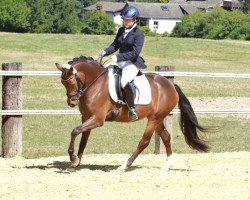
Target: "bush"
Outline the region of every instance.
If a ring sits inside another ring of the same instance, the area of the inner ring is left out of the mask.
[[[1,0],[0,3],[0,31],[13,32],[24,32],[28,31],[29,27],[29,20],[31,13],[31,12],[25,1],[26,0],[21,0],[17,1],[13,0]]]
[[[221,8],[215,8],[211,13],[207,13],[199,11],[190,15],[187,15],[182,18],[182,22],[177,24],[172,33],[171,36],[176,37],[192,37],[199,38],[220,39],[230,38],[235,39],[245,39],[249,38],[249,29],[248,27],[250,16],[245,14],[240,11],[234,11],[230,12],[226,11]]]
[[[170,35],[170,33],[166,32],[165,31],[162,35],[162,37],[169,37]]]
[[[114,22],[110,18],[105,12],[101,10],[97,10],[97,11],[88,12],[85,19],[83,23],[83,27],[81,32],[87,34],[94,34],[98,35],[105,34],[110,35],[115,33],[115,26]]]
[[[243,22],[239,27],[238,27],[230,33],[229,37],[232,39],[246,40],[250,40],[250,20],[248,21]]]
[[[142,26],[140,27],[139,27],[142,32],[147,36],[155,36],[160,35],[156,33],[151,31],[149,27],[147,26]]]

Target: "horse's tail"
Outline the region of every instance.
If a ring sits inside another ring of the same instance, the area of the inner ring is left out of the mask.
[[[207,152],[209,150],[209,146],[202,140],[199,137],[197,133],[197,129],[201,131],[202,132],[206,132],[209,130],[208,129],[201,126],[198,122],[197,118],[191,105],[189,101],[182,91],[178,85],[174,84],[176,90],[179,96],[179,100],[180,118],[180,126],[181,130],[184,135],[186,142],[190,147],[199,151]]]

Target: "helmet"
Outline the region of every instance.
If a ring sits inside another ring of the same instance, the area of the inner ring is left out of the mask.
[[[122,11],[121,15],[123,19],[135,19],[139,18],[140,14],[138,9],[136,7],[132,6],[128,6],[126,7],[122,10]]]

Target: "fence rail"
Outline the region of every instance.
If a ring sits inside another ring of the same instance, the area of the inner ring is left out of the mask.
[[[214,78],[239,78],[248,79],[250,78],[250,74],[246,74],[226,73],[214,73],[194,72],[181,72],[171,71],[167,72],[161,71],[146,71],[144,72],[145,74],[150,73],[156,73],[163,76],[168,77],[195,77]],[[57,71],[0,71],[0,76],[60,76],[61,74],[61,72]]]
[[[78,110],[73,109],[71,110],[65,109],[67,110],[54,110],[50,109],[52,110],[0,110],[0,115],[8,115],[12,116],[21,115],[71,115],[80,114],[80,111]],[[194,109],[194,112],[197,114],[230,114],[235,115],[237,114],[242,115],[246,115],[250,114],[250,109]],[[169,114],[176,114],[180,113],[179,109],[175,109]]]

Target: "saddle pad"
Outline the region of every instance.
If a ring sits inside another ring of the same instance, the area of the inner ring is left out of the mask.
[[[146,105],[152,102],[151,90],[149,82],[145,75],[143,74],[144,75],[138,76],[134,79],[134,82],[138,90],[136,88],[136,93],[135,104],[136,104]],[[114,79],[113,68],[110,68],[109,71],[109,92],[111,97],[113,101],[117,102],[118,100],[118,99],[115,88],[114,81],[115,83]]]

